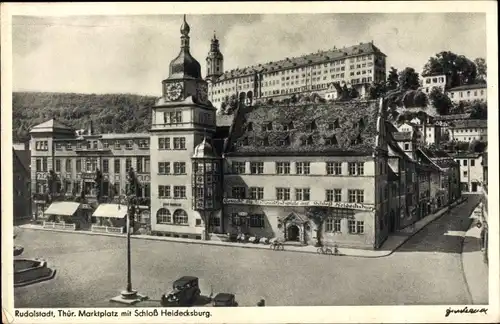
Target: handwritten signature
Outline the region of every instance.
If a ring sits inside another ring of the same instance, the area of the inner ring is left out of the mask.
[[[486,315],[487,315],[488,308],[471,308],[465,307],[461,309],[452,309],[450,306],[447,310],[446,308],[445,317],[447,317],[451,314],[463,314],[461,313],[473,314],[482,313]]]

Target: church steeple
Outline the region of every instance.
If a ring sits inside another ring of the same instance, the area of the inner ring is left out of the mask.
[[[223,62],[224,58],[220,50],[219,40],[217,39],[215,31],[213,37],[211,41],[210,50],[208,54],[206,59],[207,63],[207,80],[213,82],[219,78],[223,73]]]

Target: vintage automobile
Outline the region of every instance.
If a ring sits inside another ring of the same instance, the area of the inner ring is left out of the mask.
[[[161,298],[161,306],[191,306],[197,299],[201,293],[198,283],[199,279],[197,277],[189,276],[184,276],[174,281],[172,291],[167,294],[163,294]]]
[[[212,300],[212,306],[215,307],[234,307],[238,306],[238,305],[235,299],[235,295],[234,294],[226,293],[218,293]]]

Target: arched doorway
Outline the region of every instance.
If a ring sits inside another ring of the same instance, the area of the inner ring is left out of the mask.
[[[300,231],[297,225],[290,225],[287,230],[287,239],[290,241],[299,241],[300,237]]]

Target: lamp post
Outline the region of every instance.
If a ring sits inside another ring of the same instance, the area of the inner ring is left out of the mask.
[[[112,302],[114,302],[131,305],[144,300],[148,299],[148,297],[144,295],[139,294],[137,291],[132,289],[131,270],[131,248],[130,231],[131,233],[130,223],[131,217],[134,217],[134,213],[137,206],[136,192],[137,180],[135,179],[135,175],[132,169],[129,172],[128,179],[130,183],[131,181],[134,185],[129,188],[131,195],[119,195],[119,202],[118,207],[120,210],[121,202],[125,198],[127,206],[126,224],[127,252],[127,285],[125,290],[121,292],[121,294],[111,299]]]

